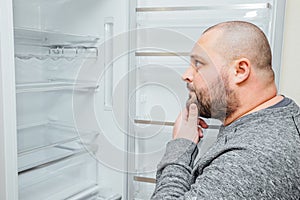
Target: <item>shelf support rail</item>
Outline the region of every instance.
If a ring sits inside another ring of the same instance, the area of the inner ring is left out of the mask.
[[[254,9],[269,9],[271,8],[271,4],[269,3],[254,3],[252,4],[244,4],[228,5],[204,6],[194,6],[184,7],[186,6],[178,7],[144,7],[136,8],[136,12],[154,12],[173,11],[188,11],[207,10],[221,10],[227,9],[234,10],[245,9],[249,10]]]

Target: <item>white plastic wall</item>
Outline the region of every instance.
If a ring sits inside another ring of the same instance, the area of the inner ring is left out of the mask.
[[[299,79],[300,71],[300,58],[299,54],[300,50],[300,28],[299,24],[300,20],[300,14],[299,10],[300,6],[300,0],[288,0],[286,6],[286,11],[284,33],[284,39],[283,54],[281,72],[279,88],[279,93],[283,94],[295,100],[300,105],[300,83]]]
[[[14,69],[7,66],[14,66],[13,52],[12,23],[12,1],[0,1],[0,178],[0,199],[6,200],[7,199],[14,200],[18,200],[17,187],[17,168],[16,161],[17,157],[16,142],[16,131],[15,100]]]

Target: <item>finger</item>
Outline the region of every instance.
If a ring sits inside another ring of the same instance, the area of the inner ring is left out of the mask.
[[[198,123],[202,128],[206,128],[205,129],[209,127],[207,123],[202,119],[199,117],[198,118]]]
[[[185,107],[181,113],[182,115],[182,119],[186,121],[188,120],[188,112],[187,108],[186,109]]]
[[[178,115],[173,128],[173,135],[172,133],[173,137],[174,138],[175,138],[179,129],[180,129],[181,124],[183,119],[182,120],[183,115],[182,114],[184,113],[180,112]]]
[[[175,124],[180,121],[184,121],[183,120],[187,121],[188,113],[187,109],[186,108],[182,110],[178,115],[175,121]]]
[[[189,108],[188,119],[188,123],[193,126],[193,125],[197,125],[198,119],[198,112],[196,104],[192,103]]]
[[[183,112],[179,113],[175,121],[175,124],[174,125],[178,124],[182,119],[182,113]]]

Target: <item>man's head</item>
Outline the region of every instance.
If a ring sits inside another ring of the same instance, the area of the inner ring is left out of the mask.
[[[187,106],[194,102],[198,105],[199,115],[204,117],[224,120],[237,112],[247,94],[246,90],[252,90],[264,88],[274,84],[274,75],[271,62],[271,50],[267,39],[263,32],[256,26],[248,22],[234,21],[217,24],[207,29],[202,35],[195,45],[191,53],[191,65],[183,75],[183,79],[187,82],[188,87],[190,91],[190,97],[187,102]]]

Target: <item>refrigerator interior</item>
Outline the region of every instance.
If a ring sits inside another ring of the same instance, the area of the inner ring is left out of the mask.
[[[136,0],[132,1],[104,0],[66,0],[58,1],[36,0],[13,0],[16,86],[19,189],[19,199],[149,199],[154,189],[156,167],[165,150],[165,146],[172,136],[172,127],[177,116],[184,106],[188,96],[185,83],[181,79],[181,75],[189,65],[189,52],[205,28],[222,21],[231,20],[243,20],[255,23],[265,32],[273,47],[276,40],[275,34],[275,16],[277,0],[231,0],[227,1],[191,0],[187,1],[181,0]],[[206,120],[211,127],[204,131],[204,137],[199,144],[200,156],[204,154],[216,138],[220,122],[213,120]],[[279,71],[280,63],[276,63],[275,71]]]
[[[185,105],[188,94],[185,83],[181,80],[181,76],[189,65],[189,55],[191,50],[203,31],[208,27],[223,21],[236,20],[242,20],[251,22],[259,26],[265,33],[273,47],[274,41],[276,1],[270,0],[251,0],[244,1],[234,0],[226,1],[192,0],[188,1],[178,0],[168,0],[164,1],[150,0],[137,0],[131,11],[131,16],[135,19],[131,21],[131,28],[138,30],[133,33],[132,48],[136,51],[131,57],[130,67],[135,73],[133,77],[135,81],[131,86],[131,92],[135,92],[131,97],[136,100],[134,109],[130,110],[131,118],[134,118],[131,128],[134,133],[135,139],[133,143],[135,154],[131,159],[134,164],[135,174],[133,175],[134,183],[132,186],[132,199],[149,199],[155,187],[155,177],[156,167],[164,152],[166,143],[172,138],[172,127],[178,114]],[[214,142],[217,136],[220,122],[216,120],[206,119],[211,128],[204,130],[204,137],[198,145],[199,153],[198,158],[202,156]],[[275,73],[279,71],[280,63],[275,63]]]
[[[14,24],[15,58],[17,110],[18,169],[19,177],[19,199],[120,199],[126,189],[124,184],[126,173],[124,161],[125,136],[114,120],[115,113],[111,107],[105,105],[103,93],[107,88],[113,90],[114,85],[126,74],[128,65],[126,55],[114,62],[118,69],[109,71],[109,79],[104,80],[103,75],[106,70],[105,55],[114,53],[114,43],[105,44],[103,43],[117,34],[126,31],[128,27],[127,16],[127,1],[70,0],[58,1],[34,0],[13,0]],[[123,150],[113,157],[119,161],[118,169],[100,158],[98,154],[109,156],[112,153],[102,146],[103,141],[109,141],[111,145]],[[118,123],[125,124],[125,118],[122,118]],[[111,26],[109,30],[105,29],[107,24]],[[111,127],[106,127],[102,124],[109,124]]]

